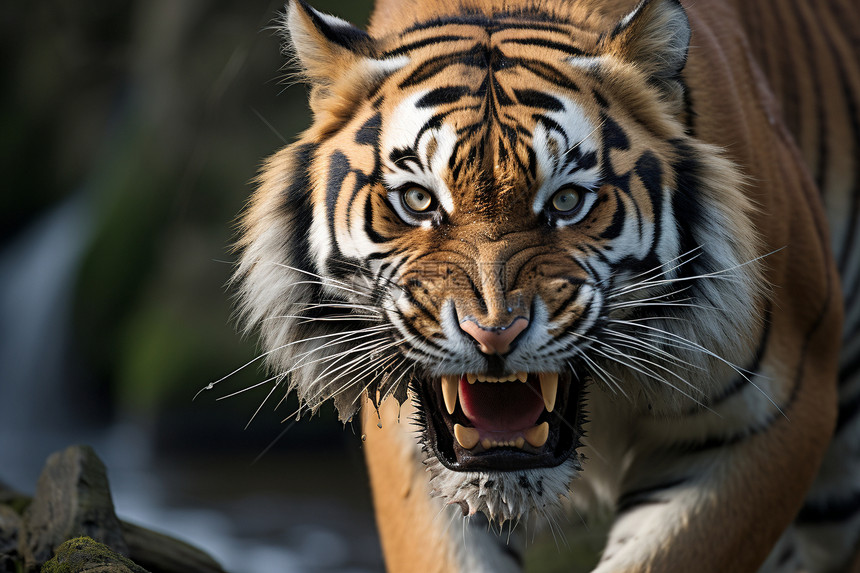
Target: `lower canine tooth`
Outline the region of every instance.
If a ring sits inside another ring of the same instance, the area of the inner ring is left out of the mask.
[[[453,375],[444,375],[442,378],[442,393],[446,409],[449,415],[453,414],[456,408],[459,383],[459,376]]]
[[[541,386],[541,390],[545,405],[545,407],[548,412],[552,412],[554,408],[557,394],[558,384],[558,373],[540,373],[539,376]]]
[[[529,429],[524,432],[525,440],[532,446],[538,448],[543,446],[546,442],[548,438],[549,425],[548,422],[544,422],[544,423]]]
[[[475,447],[479,440],[479,433],[477,429],[465,427],[459,424],[454,424],[454,433],[455,437],[461,446],[466,449],[471,449]]]

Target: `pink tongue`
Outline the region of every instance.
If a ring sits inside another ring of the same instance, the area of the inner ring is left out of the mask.
[[[530,376],[528,382],[482,383],[469,384],[464,376],[460,378],[459,389],[461,406],[465,415],[477,430],[502,432],[517,431],[532,428],[545,408],[539,384],[535,377]]]

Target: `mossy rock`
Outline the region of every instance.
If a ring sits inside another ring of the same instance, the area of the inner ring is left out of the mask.
[[[150,573],[127,558],[88,537],[78,537],[64,543],[58,548],[54,557],[45,563],[41,569],[41,573]]]
[[[128,555],[128,547],[122,535],[120,522],[115,513],[105,466],[90,446],[72,446],[50,456],[39,478],[33,502],[24,513],[22,526],[19,535],[19,552],[29,568],[33,569],[50,559],[55,549],[67,540],[84,536],[98,540],[122,554]]]

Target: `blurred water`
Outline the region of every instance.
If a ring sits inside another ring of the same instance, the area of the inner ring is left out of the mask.
[[[87,239],[90,226],[90,210],[84,194],[80,193],[57,207],[35,223],[0,253],[0,388],[2,392],[0,403],[0,462],[3,479],[14,485],[31,478],[34,464],[40,463],[33,456],[58,443],[57,430],[70,425],[72,414],[65,405],[67,388],[63,382],[68,378],[70,314],[74,277]]]
[[[232,479],[219,472],[218,461],[201,476],[176,463],[167,466],[154,449],[152,435],[144,423],[126,420],[106,428],[82,419],[71,405],[74,361],[70,355],[71,298],[77,270],[89,236],[91,212],[85,195],[81,192],[47,214],[0,253],[0,480],[25,493],[32,493],[44,461],[51,453],[76,443],[91,444],[106,464],[117,511],[122,519],[183,539],[209,553],[229,571],[236,573],[260,573],[327,572],[358,573],[382,569],[377,540],[369,516],[358,518],[336,500],[304,500],[268,493],[260,496],[251,491],[226,503],[197,499],[195,504],[185,503],[172,492],[168,477],[184,479],[193,489],[195,480]],[[363,519],[366,530],[353,536],[350,529]]]

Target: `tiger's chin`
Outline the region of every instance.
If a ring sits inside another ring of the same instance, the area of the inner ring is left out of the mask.
[[[522,518],[534,511],[546,511],[558,505],[569,492],[570,484],[581,467],[577,452],[582,434],[584,390],[575,373],[529,373],[521,372],[498,377],[485,374],[450,375],[413,382],[412,391],[416,403],[422,443],[434,493],[450,503],[459,505],[466,516],[482,511],[492,521],[499,523]]]

